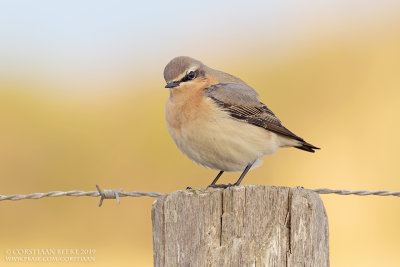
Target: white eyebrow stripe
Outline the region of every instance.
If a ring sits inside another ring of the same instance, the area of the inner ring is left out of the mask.
[[[173,80],[175,81],[180,81],[186,74],[186,72],[178,76]]]

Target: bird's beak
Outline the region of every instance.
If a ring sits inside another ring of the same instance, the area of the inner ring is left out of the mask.
[[[168,83],[167,84],[165,87],[166,88],[173,88],[179,86],[180,82],[174,82],[176,81]]]

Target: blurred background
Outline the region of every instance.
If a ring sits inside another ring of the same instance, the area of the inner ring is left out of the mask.
[[[314,154],[292,149],[283,149],[264,160],[264,165],[251,172],[244,180],[244,184],[253,184],[358,190],[400,190],[400,166],[398,156],[400,128],[400,1],[394,1],[210,1],[12,1],[2,0],[0,4],[0,194],[4,195],[63,190],[95,190],[95,183],[106,189],[170,192],[188,187],[206,187],[218,172],[195,165],[176,148],[166,129],[164,114],[164,106],[169,93],[164,87],[163,68],[174,56],[187,55],[198,59],[210,66],[239,76],[259,92],[262,100],[293,132],[323,149]],[[98,198],[56,198],[36,200],[4,201],[0,203],[0,266],[14,265],[5,261],[6,249],[47,249],[51,248],[96,249],[96,262],[62,263],[58,265],[129,266],[152,266],[152,240],[150,211],[154,198],[122,198],[119,206],[113,200],[105,201],[102,208],[97,208]],[[395,197],[322,195],[330,222],[330,253],[332,266],[398,266],[400,230],[400,199]],[[234,182],[239,173],[223,175],[222,182]],[[18,266],[40,266],[44,264],[25,262]]]

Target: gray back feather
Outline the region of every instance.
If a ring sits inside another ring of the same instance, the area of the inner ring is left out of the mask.
[[[220,83],[210,87],[206,89],[206,95],[228,104],[245,105],[245,106],[250,105],[255,105],[257,106],[262,104],[258,99],[259,94],[252,88],[249,85],[230,83]]]

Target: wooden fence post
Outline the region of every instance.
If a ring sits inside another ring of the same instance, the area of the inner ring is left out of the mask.
[[[329,246],[328,221],[324,206],[318,194],[306,189],[269,186],[247,185],[225,189],[196,189],[173,192],[160,198],[154,202],[152,210],[154,266],[319,266],[329,266]]]

